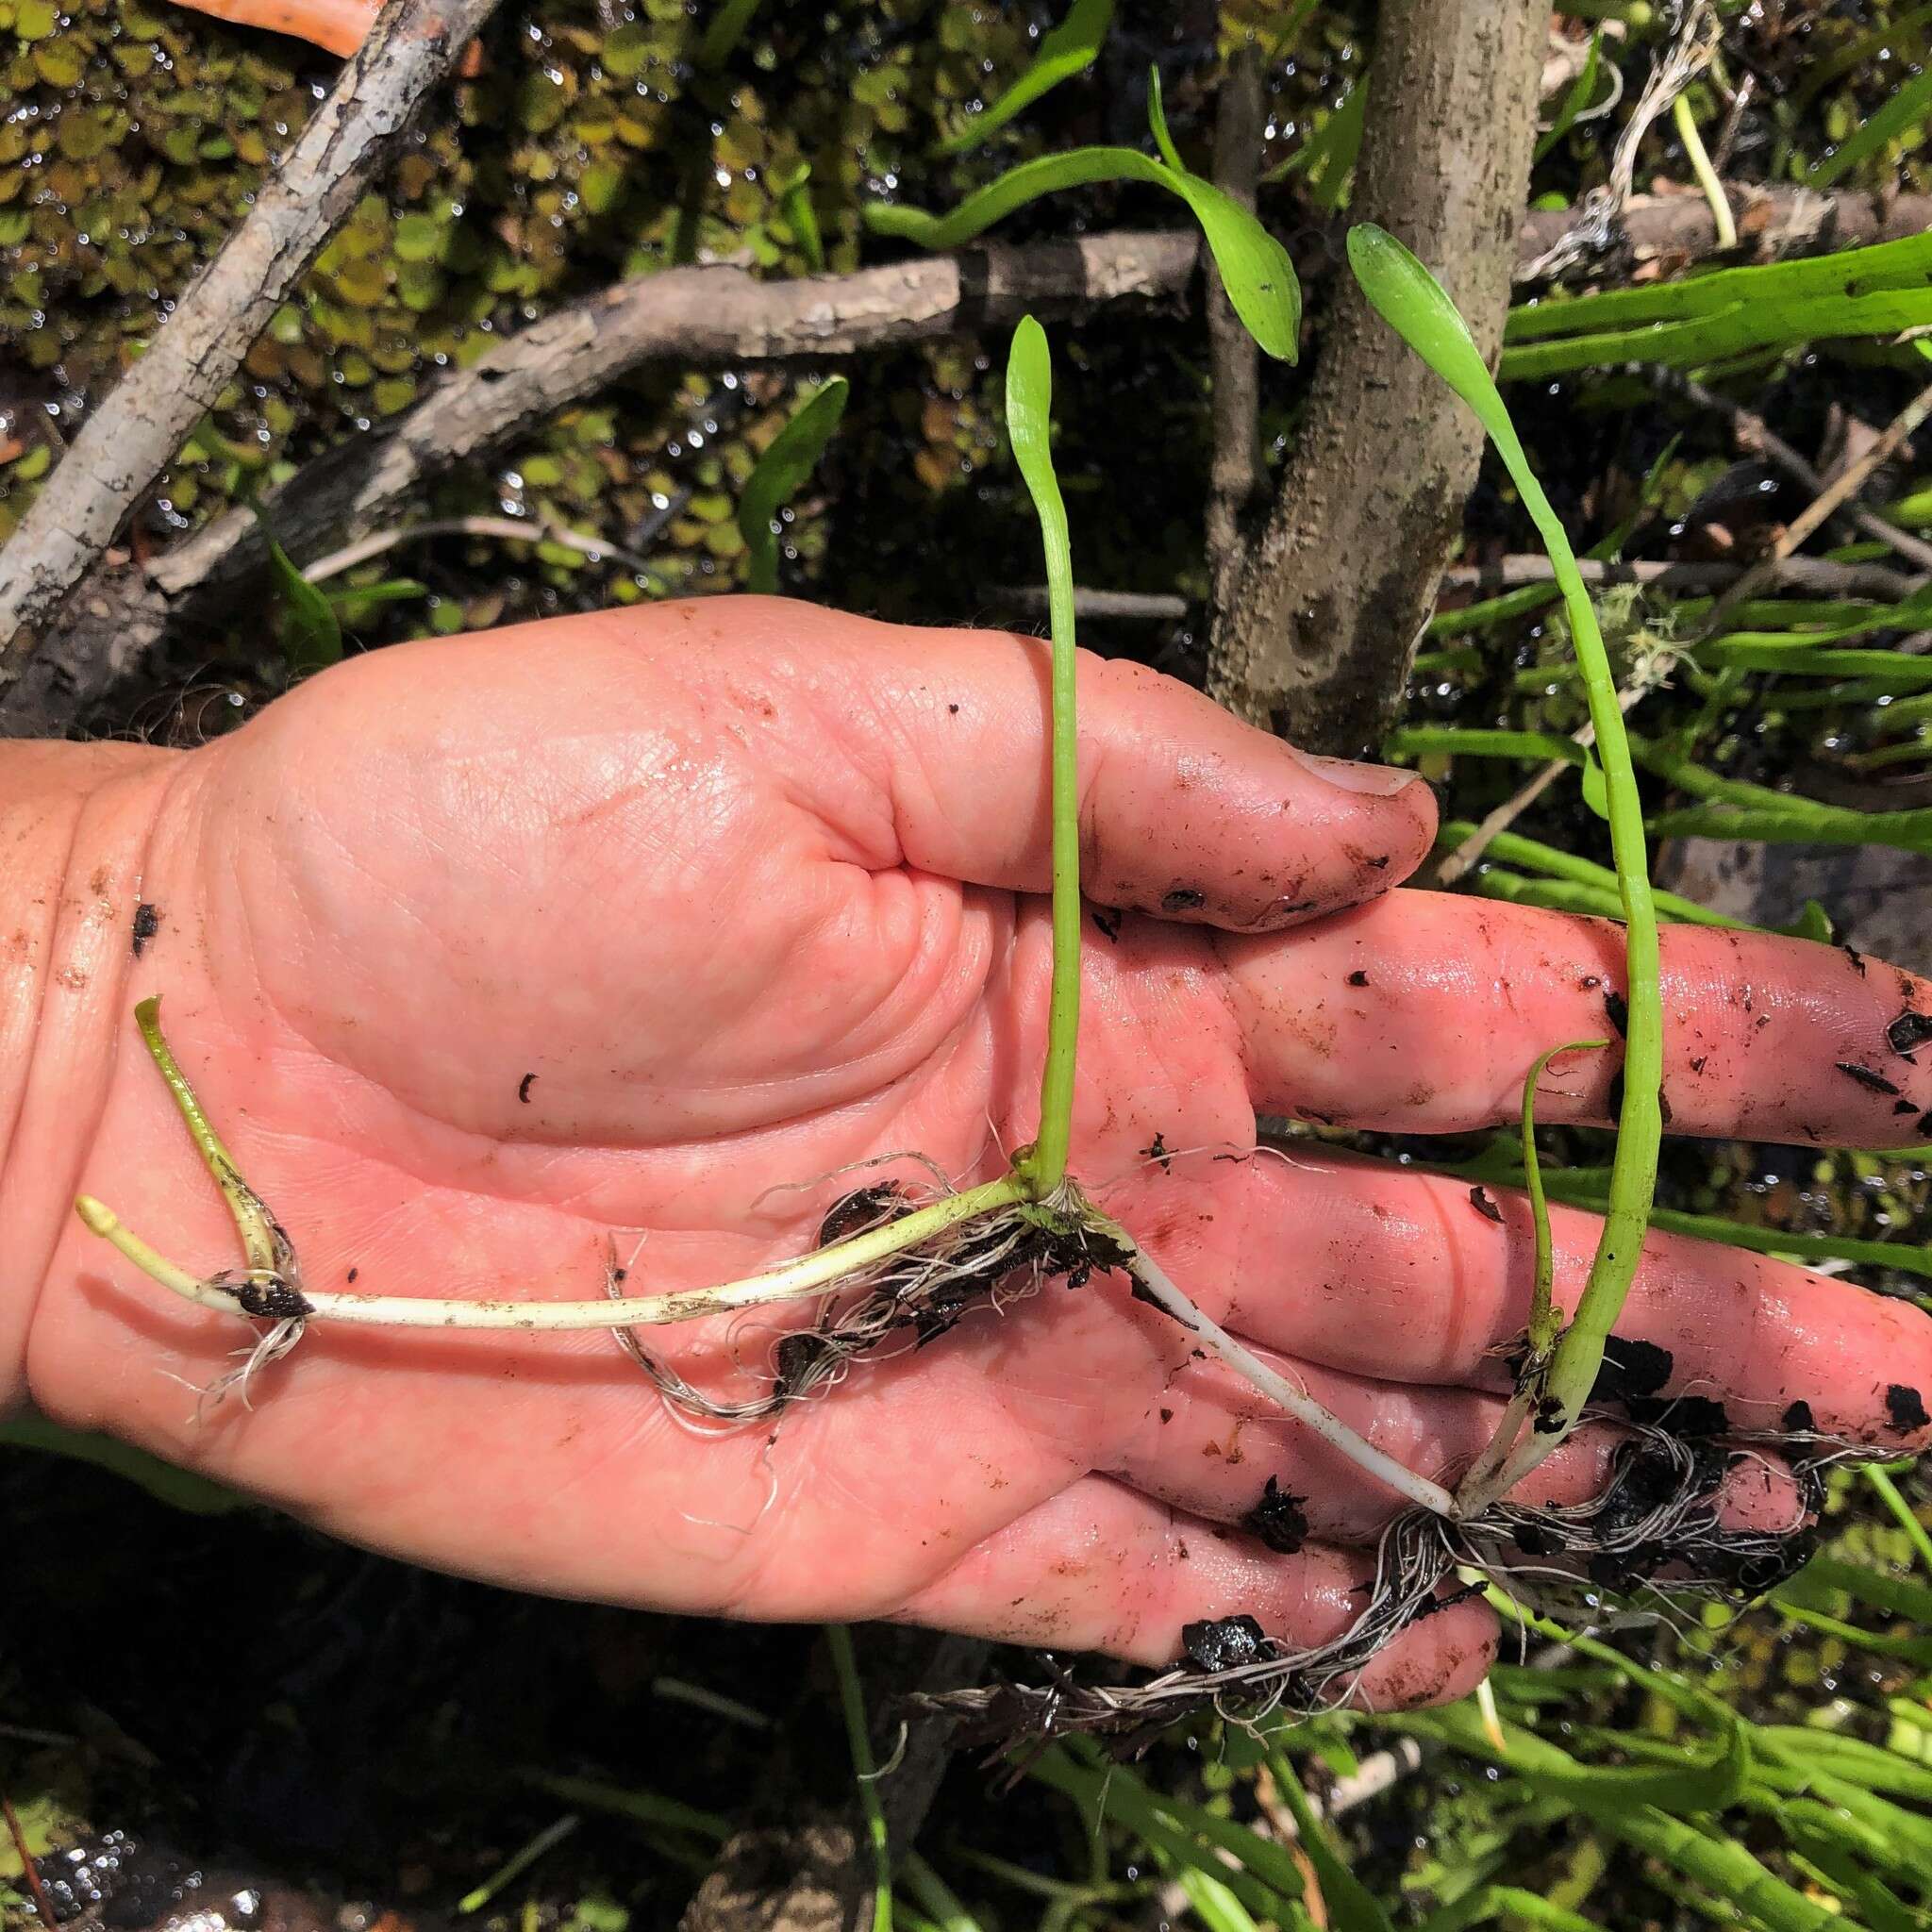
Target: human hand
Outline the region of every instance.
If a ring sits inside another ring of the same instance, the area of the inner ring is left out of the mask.
[[[1362,1555],[1396,1502],[1104,1279],[985,1312],[752,1430],[698,1427],[671,1413],[604,1331],[561,1338],[317,1328],[254,1394],[197,1418],[178,1381],[211,1382],[244,1330],[162,1298],[66,1212],[79,1186],[168,1253],[207,1273],[235,1264],[234,1235],[127,1016],[158,991],[173,1045],[244,1172],[291,1230],[309,1286],[395,1293],[579,1299],[599,1293],[612,1243],[636,1292],[728,1280],[801,1251],[861,1159],[919,1152],[961,1183],[993,1175],[1035,1126],[1048,971],[1045,651],[1002,635],[898,630],[782,601],[720,598],[383,651],[315,678],[227,740],[131,771],[94,815],[118,858],[91,868],[84,835],[0,1205],[19,1213],[13,1295],[39,1293],[23,1357],[33,1399],[59,1422],[108,1428],[369,1545],[517,1586],[662,1607],[772,1618],[899,1616],[1031,1642],[1167,1660],[1186,1622],[1249,1611],[1273,1634],[1314,1642],[1348,1623]],[[1312,762],[1149,671],[1087,660],[1081,674],[1084,867],[1090,916],[1073,1169],[1199,1303],[1411,1468],[1453,1474],[1487,1442],[1530,1294],[1528,1216],[1507,1195],[1494,1224],[1458,1183],[1316,1153],[1252,1159],[1256,1110],[1413,1132],[1513,1120],[1529,1063],[1551,1044],[1602,1033],[1623,939],[1608,925],[1394,887],[1429,847],[1427,788],[1394,774]],[[1836,949],[1680,926],[1665,933],[1666,1092],[1677,1132],[1874,1144],[1917,1132],[1932,1074],[1889,1048],[1887,1024],[1932,1003],[1924,984]],[[1672,1391],[1719,1396],[1739,1426],[1768,1426],[1802,1400],[1822,1430],[1896,1451],[1927,1439],[1893,1391],[1932,1390],[1932,1324],[1913,1307],[1732,1250],[1656,1237],[1619,1330],[1672,1350]],[[1412,1626],[1364,1673],[1362,1695],[1387,1704],[1460,1695],[1488,1667],[1495,1625],[1473,1601]],[[653,1333],[652,1350],[713,1393],[768,1385],[774,1339],[807,1316],[799,1305]],[[1574,1501],[1606,1481],[1615,1433],[1590,1424],[1531,1479],[1539,1498]],[[1307,1546],[1280,1554],[1236,1529],[1272,1478],[1306,1501]],[[1602,1119],[1615,1067],[1605,1053],[1545,1083],[1544,1119]],[[1788,1522],[1795,1492],[1759,1464],[1730,1480],[1736,1521]],[[1558,1298],[1581,1287],[1595,1224],[1557,1210]],[[159,921],[138,960],[125,948],[137,897]],[[1840,1070],[1879,1067],[1912,1110]]]

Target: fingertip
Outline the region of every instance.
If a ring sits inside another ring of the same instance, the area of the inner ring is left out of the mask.
[[[1454,1703],[1474,1692],[1496,1661],[1501,1642],[1501,1624],[1493,1610],[1479,1597],[1456,1598],[1445,1591],[1438,1594],[1441,1607],[1408,1626],[1362,1670],[1350,1702],[1368,1710],[1415,1709]]]

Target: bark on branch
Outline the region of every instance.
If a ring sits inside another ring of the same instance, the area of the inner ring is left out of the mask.
[[[345,443],[304,467],[270,503],[278,538],[301,560],[325,541],[358,536],[395,515],[437,474],[494,448],[643,363],[665,358],[698,368],[804,357],[827,358],[1010,323],[1028,310],[1048,313],[1180,291],[1194,270],[1199,244],[1186,232],[1121,233],[1016,247],[994,244],[841,275],[766,283],[732,267],[680,268],[628,281],[547,316],[447,380],[378,433]],[[0,711],[0,735],[44,736],[63,733],[116,678],[150,652],[172,619],[205,636],[264,566],[265,556],[255,518],[231,510],[150,563],[96,575],[70,603],[60,632],[38,654]]]
[[[1481,451],[1475,421],[1367,304],[1351,278],[1338,281],[1298,444],[1265,528],[1248,555],[1229,605],[1214,613],[1208,688],[1237,714],[1275,728],[1313,750],[1354,755],[1381,737],[1455,540]],[[1441,278],[1491,358],[1500,343],[1535,126],[1537,87],[1549,14],[1540,0],[1383,0],[1374,58],[1374,89],[1350,214],[1376,221],[1405,241]]]
[[[495,5],[495,0],[392,0],[242,221],[157,332],[152,345],[88,423],[0,556],[0,691],[16,678],[62,601],[100,558],[124,520],[222,392],[288,292],[391,155],[426,94],[445,75]]]

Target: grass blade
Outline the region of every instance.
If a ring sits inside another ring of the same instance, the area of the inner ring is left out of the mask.
[[[758,462],[741,493],[736,521],[749,551],[747,589],[756,594],[775,594],[778,577],[778,543],[774,525],[779,511],[807,482],[837,428],[847,401],[850,384],[841,375],[829,379],[788,422]]]
[[[1593,31],[1584,65],[1565,95],[1551,127],[1539,138],[1533,152],[1533,163],[1541,160],[1569,132],[1593,98],[1600,61],[1604,28],[1600,26]]]
[[[341,624],[328,596],[304,577],[280,545],[266,513],[258,506],[252,506],[268,548],[271,576],[276,604],[276,631],[291,677],[312,674],[341,660],[344,645]]]
[[[1333,1932],[1393,1932],[1391,1920],[1376,1900],[1365,1889],[1342,1860],[1324,1823],[1314,1813],[1292,1765],[1277,1753],[1271,1758],[1271,1769],[1276,1789],[1295,1820],[1303,1848],[1314,1869]]]
[[[1043,37],[1032,60],[1011,85],[961,129],[935,144],[934,154],[952,157],[975,147],[1048,92],[1091,66],[1112,24],[1115,0],[1075,0],[1065,20]]]
[[[886,1820],[876,1787],[876,1772],[868,1730],[863,1697],[849,1629],[842,1624],[827,1624],[824,1629],[834,1665],[861,1810],[874,1864],[874,1891],[873,1932],[892,1932],[892,1871]]]
[[[1924,140],[1923,125],[1932,113],[1932,66],[1902,84],[1884,105],[1841,143],[1808,171],[1806,185],[1816,192],[1828,189],[1844,175],[1916,127]]]

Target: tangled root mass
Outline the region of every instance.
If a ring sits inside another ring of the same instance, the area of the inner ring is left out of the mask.
[[[1036,1291],[1046,1280],[1062,1276],[1070,1290],[1084,1287],[1095,1272],[1123,1269],[1127,1256],[1109,1237],[1049,1208],[1021,1206],[966,1224],[848,1277],[851,1285],[824,1304],[815,1323],[782,1336],[773,1349],[768,1390],[736,1401],[713,1399],[644,1350],[634,1330],[617,1330],[620,1341],[667,1399],[690,1414],[709,1420],[748,1424],[776,1416],[795,1401],[841,1381],[854,1364],[894,1338],[910,1337],[914,1347],[924,1347],[946,1333],[974,1307],[1003,1307]],[[899,1219],[918,1205],[900,1184],[889,1180],[852,1191],[834,1203],[820,1225],[817,1246],[824,1248]]]
[[[1457,1522],[1420,1507],[1396,1517],[1378,1542],[1373,1574],[1357,1587],[1361,1605],[1346,1629],[1327,1641],[1295,1649],[1243,1614],[1185,1626],[1181,1659],[1145,1681],[1103,1676],[1044,1656],[1042,1683],[1005,1682],[919,1698],[917,1707],[957,1720],[963,1741],[999,1748],[1085,1731],[1132,1754],[1174,1722],[1205,1708],[1247,1724],[1279,1713],[1310,1714],[1345,1702],[1364,1667],[1401,1632],[1483,1587],[1442,1588],[1458,1570],[1480,1574],[1529,1607],[1579,1625],[1667,1615],[1675,1595],[1747,1601],[1780,1583],[1806,1560],[1824,1466],[1857,1449],[1818,1435],[1807,1414],[1774,1434],[1731,1430],[1722,1406],[1698,1397],[1661,1397],[1672,1366],[1667,1352],[1613,1338],[1590,1413],[1614,1419],[1628,1432],[1603,1494],[1574,1506],[1538,1508],[1501,1501],[1475,1521]],[[787,1333],[772,1349],[769,1387],[742,1400],[715,1400],[645,1351],[632,1329],[618,1338],[669,1402],[698,1417],[730,1423],[758,1422],[833,1384],[897,1337],[922,1348],[946,1333],[973,1307],[1004,1306],[1058,1276],[1077,1290],[1098,1272],[1129,1272],[1130,1254],[1109,1236],[1049,1207],[1020,1207],[961,1225],[857,1274],[809,1325]],[[1797,1472],[1801,1515],[1787,1531],[1734,1529],[1722,1522],[1719,1492],[1734,1462],[1775,1454]],[[898,1182],[882,1182],[846,1193],[824,1216],[817,1244],[825,1247],[909,1213],[917,1204]],[[1257,1516],[1272,1506],[1270,1546],[1295,1548],[1307,1527],[1296,1502],[1272,1480]],[[1631,1607],[1612,1612],[1610,1594]]]

